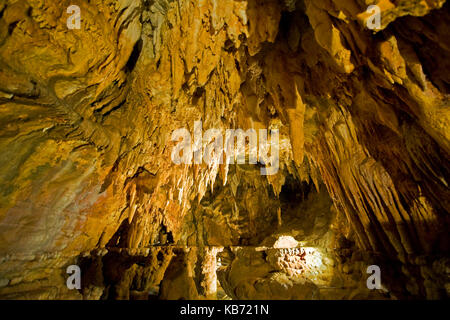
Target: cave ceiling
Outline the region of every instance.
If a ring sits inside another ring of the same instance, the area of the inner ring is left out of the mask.
[[[450,4],[444,0],[320,0],[98,0],[84,1],[0,0],[0,298],[9,299],[368,299],[448,298],[450,291],[449,231],[450,77]],[[227,129],[255,130],[259,142],[265,129],[273,135],[267,137],[266,158],[246,140],[243,163],[229,163],[218,156],[203,162],[200,155],[212,143],[203,136],[211,128],[221,133],[213,140],[225,142]],[[179,141],[172,136],[181,129],[189,133],[192,161],[175,164],[173,151]],[[366,287],[368,265],[380,266],[383,286],[375,291]],[[65,284],[68,265],[80,266],[82,288],[73,291]],[[371,4],[380,8],[380,24],[375,29],[367,28],[373,16],[366,10]],[[79,8],[80,24],[73,27],[71,4]],[[272,163],[277,151],[276,171],[262,174]],[[252,152],[258,155],[256,163],[249,163]]]

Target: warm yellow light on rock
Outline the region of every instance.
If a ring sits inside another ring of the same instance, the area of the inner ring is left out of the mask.
[[[278,249],[289,248],[295,248],[297,247],[299,243],[291,236],[280,236],[276,242],[274,243],[273,247]]]

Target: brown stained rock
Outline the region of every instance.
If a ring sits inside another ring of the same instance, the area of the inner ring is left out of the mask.
[[[215,298],[216,267],[223,290],[232,298],[261,299],[445,298],[448,294],[449,210],[449,85],[450,81],[449,4],[445,1],[361,1],[208,0],[144,1],[125,0],[57,2],[35,0],[1,1],[0,7],[0,298],[80,299]],[[260,176],[260,166],[211,164],[175,165],[171,160],[173,130],[186,127],[193,134],[194,121],[203,121],[203,129],[280,129],[280,170],[275,176]],[[302,248],[313,248],[322,255],[322,269],[303,272],[312,267],[296,254],[278,255],[273,247],[280,236],[292,236]],[[371,264],[384,265],[383,292],[369,292],[365,285],[366,267]],[[67,265],[82,264],[84,290],[68,290],[65,283]],[[367,6],[376,2],[381,7],[382,27],[374,33],[365,27]],[[73,3],[81,7],[81,30],[67,29],[67,7]],[[220,269],[215,258],[224,258]]]

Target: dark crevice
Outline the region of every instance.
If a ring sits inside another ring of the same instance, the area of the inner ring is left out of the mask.
[[[129,73],[131,73],[134,69],[135,68],[143,48],[143,43],[142,39],[139,39],[136,43],[133,48],[133,50],[126,64],[126,71]]]

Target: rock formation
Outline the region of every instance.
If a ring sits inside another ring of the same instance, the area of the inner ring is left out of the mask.
[[[0,13],[0,299],[444,299],[450,295],[449,183],[450,123],[450,3],[442,0],[93,0],[1,0]],[[260,175],[260,165],[219,163],[177,164],[172,161],[173,132],[182,127],[193,133],[195,121],[202,121],[202,129],[279,129],[279,171],[274,175]],[[81,267],[81,290],[70,290],[66,284],[70,264]],[[367,266],[380,266],[382,287],[372,291],[367,285]],[[380,7],[381,23],[378,29],[367,28],[370,4]],[[71,4],[80,7],[80,29],[69,28]]]

